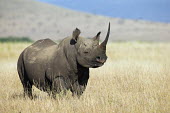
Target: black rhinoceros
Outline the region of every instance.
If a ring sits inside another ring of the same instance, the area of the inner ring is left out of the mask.
[[[110,32],[110,22],[109,24],[108,31],[105,39],[99,46],[99,43],[100,31],[95,37],[91,38],[84,38],[79,36],[80,32],[81,31],[77,28],[73,31],[72,36],[67,37],[65,38],[58,44],[49,39],[45,39],[39,40],[34,43],[28,47],[23,51],[19,57],[17,67],[18,73],[24,89],[24,95],[26,95],[32,98],[32,85],[36,86],[37,88],[50,94],[55,98],[56,93],[63,91],[64,93],[67,89],[71,91],[74,96],[75,94],[79,96],[82,94],[86,87],[89,77],[89,68],[96,68],[101,66],[105,63],[107,59],[106,52],[106,44],[107,44]]]

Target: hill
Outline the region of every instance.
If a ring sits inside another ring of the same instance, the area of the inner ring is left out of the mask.
[[[110,41],[128,41],[132,40],[147,41],[170,41],[170,24],[162,23],[151,22],[139,20],[131,20],[116,18],[111,18],[98,15],[94,15],[62,8],[53,5],[32,0],[0,0],[0,37],[16,36],[21,37],[29,37],[34,40],[37,40],[43,38],[50,38],[54,40],[58,40],[62,39],[67,36],[71,35],[73,30],[77,27],[82,31],[82,36],[93,37],[98,31],[102,31],[101,38],[102,39],[105,37],[107,29],[108,23],[110,20],[111,24],[111,34]]]

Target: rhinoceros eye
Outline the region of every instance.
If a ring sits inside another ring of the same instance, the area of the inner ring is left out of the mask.
[[[86,51],[83,53],[87,54],[90,52]]]

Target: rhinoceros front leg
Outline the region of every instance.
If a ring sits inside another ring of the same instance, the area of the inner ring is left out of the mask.
[[[77,81],[72,85],[71,90],[73,96],[77,96],[80,97],[83,93],[85,91],[87,83],[86,85],[86,83],[84,84],[79,84],[79,82]]]
[[[62,92],[63,91],[64,96],[66,93],[66,87],[64,79],[62,77],[58,77],[54,79],[52,86],[52,95],[54,99],[56,98],[56,94]]]
[[[71,91],[74,97],[76,94],[79,98],[81,94],[82,95],[86,88],[89,77],[89,70],[88,69],[86,70],[84,72],[84,70],[78,74],[78,80],[76,81],[75,82],[72,86],[71,89]]]

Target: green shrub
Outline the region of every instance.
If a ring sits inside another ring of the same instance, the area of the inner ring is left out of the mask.
[[[10,36],[8,37],[0,37],[0,41],[1,43],[10,42],[32,42],[34,41],[27,37],[16,37]]]

